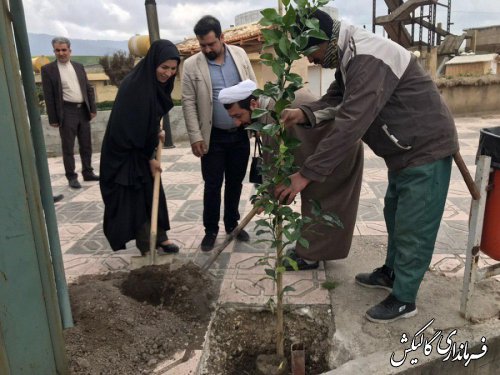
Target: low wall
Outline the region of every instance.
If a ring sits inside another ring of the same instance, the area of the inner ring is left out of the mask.
[[[169,113],[173,143],[188,142],[188,138],[181,106],[175,106]],[[57,128],[50,127],[47,116],[42,114],[42,123],[46,147],[48,156],[61,156],[61,146],[59,132]],[[102,141],[109,117],[111,111],[99,111],[91,123],[92,138],[93,152],[97,153],[100,152]],[[75,154],[78,154],[78,146],[76,140],[75,149]]]
[[[441,79],[437,81],[438,88],[452,112],[455,116],[496,112],[500,112],[500,76],[486,76],[481,78],[473,77],[467,77],[455,79]],[[181,106],[175,106],[169,113],[173,143],[188,142],[188,138]],[[102,140],[110,113],[110,111],[99,111],[95,119],[91,122],[93,149],[94,152],[100,152]],[[42,120],[47,151],[49,156],[60,156],[61,152],[60,139],[58,130],[49,126],[47,116],[43,115]],[[77,150],[77,144],[74,149]]]
[[[500,112],[500,76],[471,77],[466,77],[451,79],[439,79],[436,83],[445,101],[454,115],[467,115],[496,112]]]

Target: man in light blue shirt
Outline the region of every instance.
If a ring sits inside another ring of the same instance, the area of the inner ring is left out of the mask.
[[[219,20],[211,16],[203,16],[194,27],[201,51],[187,59],[184,63],[182,82],[182,105],[188,133],[194,155],[201,158],[201,166],[204,183],[204,195],[203,222],[205,229],[205,235],[201,243],[201,251],[209,251],[213,249],[219,229],[222,184],[225,180],[224,199],[224,225],[226,233],[231,233],[240,220],[239,207],[243,180],[245,176],[250,152],[249,138],[247,132],[241,127],[236,127],[218,99],[219,92],[224,88],[232,86],[246,79],[257,81],[246,52],[239,47],[225,44]],[[249,241],[249,235],[243,229],[236,238],[241,241]]]

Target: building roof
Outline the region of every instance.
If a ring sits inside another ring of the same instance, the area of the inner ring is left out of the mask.
[[[437,50],[437,54],[440,55],[444,55],[457,54],[462,44],[466,37],[466,33],[461,35],[447,35],[438,47]]]
[[[494,60],[498,58],[499,55],[495,53],[490,53],[492,54],[470,55],[465,55],[457,56],[445,63],[445,65],[464,64],[472,63],[485,62],[489,62]]]
[[[245,46],[245,50],[248,52],[255,52],[259,50],[263,40],[261,29],[265,28],[256,22],[252,23],[233,27],[223,31],[224,39],[227,44]],[[181,55],[187,57],[199,52],[200,49],[198,41],[195,37],[190,37],[181,42],[176,45]]]
[[[465,31],[482,30],[494,28],[496,28],[500,27],[500,25],[493,25],[489,26],[486,26],[470,28],[462,29]]]

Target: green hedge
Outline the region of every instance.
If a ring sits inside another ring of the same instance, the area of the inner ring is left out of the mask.
[[[96,106],[98,111],[102,111],[111,110],[113,105],[114,101],[105,101],[97,103],[96,102]]]
[[[102,111],[111,110],[113,105],[114,101],[102,101],[104,102],[96,103],[96,106],[98,111]],[[180,106],[181,104],[181,100],[177,99],[175,99],[173,100],[174,106]]]

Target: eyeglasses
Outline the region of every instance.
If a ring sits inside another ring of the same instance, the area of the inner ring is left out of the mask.
[[[54,52],[66,52],[69,50],[67,49],[54,49]]]

